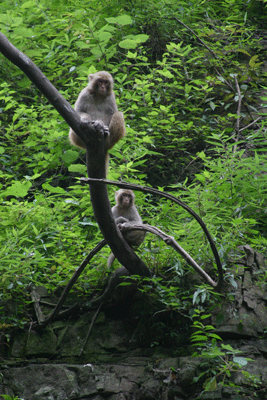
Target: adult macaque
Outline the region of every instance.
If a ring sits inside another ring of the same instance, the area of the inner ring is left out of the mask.
[[[106,131],[109,130],[109,135],[107,138],[107,150],[111,149],[126,133],[123,113],[118,111],[113,90],[113,78],[107,71],[102,71],[89,75],[89,84],[81,91],[75,104],[74,108],[80,115],[83,122],[96,121],[103,125]],[[76,146],[85,149],[85,145],[72,129],[69,130],[69,138],[71,143]],[[108,163],[108,154],[106,157],[106,166]]]
[[[116,205],[112,208],[112,212],[116,223],[119,224],[125,222],[135,224],[142,224],[142,220],[138,212],[134,202],[135,196],[132,190],[124,189],[119,189],[115,194]],[[142,231],[134,230],[125,233],[124,237],[128,244],[132,247],[138,247],[143,241],[147,232]],[[108,258],[107,265],[110,268],[115,259],[115,257],[112,252]]]

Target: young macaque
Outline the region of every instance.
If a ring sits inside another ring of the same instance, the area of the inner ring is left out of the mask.
[[[135,196],[132,190],[124,189],[119,189],[115,194],[116,205],[112,209],[112,211],[115,221],[117,224],[125,222],[135,224],[142,224],[142,220],[138,212],[134,202]],[[132,247],[138,247],[143,241],[147,232],[135,230],[125,233],[124,237],[128,244]],[[112,252],[108,258],[107,265],[110,268],[115,259],[115,257]]]
[[[126,133],[123,113],[118,111],[113,90],[113,78],[107,71],[102,71],[89,75],[89,84],[81,91],[75,104],[74,108],[80,115],[83,122],[95,121],[99,123],[103,126],[105,131],[109,130],[109,135],[107,139],[107,150],[111,149]],[[71,128],[68,135],[71,143],[76,146],[85,149],[85,146],[83,142]],[[106,166],[108,163],[108,154],[106,157]]]

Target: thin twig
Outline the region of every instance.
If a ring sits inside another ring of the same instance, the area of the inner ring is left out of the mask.
[[[87,334],[82,347],[80,351],[79,356],[81,356],[84,350],[84,348],[87,342],[92,329],[94,323],[96,318],[98,315],[100,310],[103,303],[101,303],[98,308],[93,318],[91,323]]]
[[[246,126],[240,129],[239,128],[239,132],[240,132],[250,127],[255,124],[258,120],[262,118],[261,116],[259,117],[255,120]]]
[[[189,27],[185,24],[179,19],[176,17],[171,17],[173,18],[182,25],[194,35],[211,54],[217,59],[219,59],[218,57],[211,48],[207,46],[205,42],[200,39],[200,37]]]
[[[204,47],[211,53],[218,62],[220,67],[223,72],[224,74],[225,72],[223,66],[221,65],[219,57],[218,57],[212,49],[208,46],[207,45],[193,30],[176,17],[171,17],[173,18],[182,25],[193,34]],[[223,81],[229,86],[232,91],[234,91],[233,87],[232,86],[222,75],[217,69],[214,65],[214,67],[215,69],[217,74],[221,77],[222,77]]]

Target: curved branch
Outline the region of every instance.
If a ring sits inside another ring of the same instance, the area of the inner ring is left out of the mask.
[[[95,247],[88,255],[84,260],[79,267],[74,273],[72,277],[64,289],[55,308],[52,312],[44,321],[42,325],[46,325],[55,319],[58,315],[66,298],[72,287],[76,282],[88,263],[107,243],[105,239],[102,240],[102,241],[98,243]]]
[[[117,224],[122,233],[131,230],[143,230],[154,234],[160,237],[166,244],[171,246],[175,250],[185,259],[187,263],[193,267],[212,287],[219,292],[222,284],[221,275],[219,274],[218,284],[204,271],[184,249],[176,242],[174,238],[166,234],[159,229],[145,224],[138,225],[134,225],[127,223]],[[109,280],[108,285],[103,294],[97,298],[91,301],[90,306],[99,306],[104,302],[110,299],[117,285],[119,284],[122,277],[129,276],[129,272],[123,267],[121,267],[112,273],[111,277]]]
[[[193,267],[213,288],[218,288],[219,282],[217,283],[202,269],[186,251],[177,243],[173,237],[168,235],[161,230],[155,227],[146,224],[136,225],[131,224],[127,223],[119,224],[119,226],[122,233],[131,230],[143,230],[154,234],[160,237],[166,244],[171,246],[175,250],[185,259],[187,263]]]
[[[91,178],[81,178],[81,182],[86,182],[92,184],[102,183],[108,185],[106,184],[110,184],[116,186],[120,188],[126,188],[134,190],[141,191],[145,193],[148,193],[162,197],[164,197],[178,204],[183,208],[189,212],[197,221],[201,227],[207,238],[210,244],[211,249],[214,255],[215,261],[217,266],[219,279],[218,280],[217,290],[219,291],[221,289],[221,285],[223,281],[223,271],[222,266],[218,252],[214,242],[205,224],[201,218],[188,206],[183,202],[172,195],[168,193],[160,191],[156,189],[138,185],[129,183],[122,182],[112,181],[105,179],[98,179],[98,180]]]
[[[45,76],[37,66],[24,54],[14,47],[2,33],[0,33],[0,50],[4,56],[21,69],[39,89],[50,102],[86,145],[86,152],[88,176],[95,178],[105,178],[105,158],[106,152],[105,137],[103,129],[100,124],[92,122],[88,124],[82,123],[80,117],[71,106]],[[148,268],[127,243],[118,229],[112,214],[106,186],[102,184],[90,185],[90,191],[95,217],[103,235],[117,259],[128,269],[130,273],[149,277],[150,273]]]
[[[174,238],[166,234],[159,229],[146,224],[134,225],[127,223],[117,225],[121,232],[132,230],[144,230],[152,233],[160,237],[165,243],[169,245],[181,255],[212,287],[217,288],[220,282],[216,283],[209,276],[192,258],[175,240]],[[75,272],[63,291],[55,308],[51,314],[42,322],[42,325],[46,325],[57,317],[68,294],[75,283],[89,262],[107,243],[104,238],[88,255]],[[129,276],[128,270],[122,266],[113,273],[106,289],[102,295],[96,299],[91,301],[91,306],[99,305],[110,298],[115,288],[123,276]]]

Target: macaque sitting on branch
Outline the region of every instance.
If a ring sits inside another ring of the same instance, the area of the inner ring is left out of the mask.
[[[112,212],[116,223],[119,224],[123,223],[142,224],[142,220],[138,212],[134,202],[135,196],[132,190],[124,189],[119,189],[115,194],[116,205],[112,208]],[[124,237],[127,243],[132,247],[138,247],[144,240],[146,232],[138,230],[135,230],[124,233]],[[107,265],[110,268],[115,259],[115,257],[112,252],[108,258]]]
[[[113,78],[106,70],[89,75],[89,84],[81,91],[75,104],[74,108],[80,115],[83,122],[95,121],[103,125],[104,131],[109,132],[107,139],[107,150],[111,149],[126,133],[123,113],[118,111],[113,90]],[[76,146],[85,149],[85,145],[76,133],[70,128],[69,137],[71,143]],[[108,154],[106,157],[106,168],[108,163]]]

